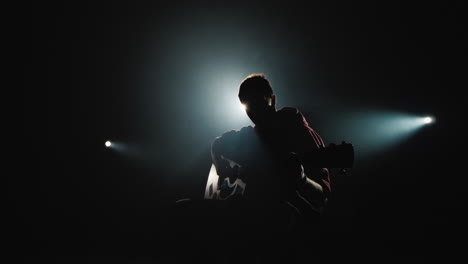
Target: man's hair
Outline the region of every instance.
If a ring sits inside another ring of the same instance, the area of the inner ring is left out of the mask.
[[[245,102],[248,99],[254,97],[270,97],[274,94],[271,86],[269,82],[266,78],[264,74],[260,73],[254,73],[256,74],[251,74],[244,79],[240,85],[239,92],[238,96],[241,102]]]

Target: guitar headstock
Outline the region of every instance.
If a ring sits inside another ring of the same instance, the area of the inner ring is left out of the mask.
[[[342,140],[341,144],[336,144],[332,143],[330,144],[325,148],[327,153],[327,159],[332,160],[335,165],[330,167],[341,168],[351,168],[353,167],[354,159],[354,146],[350,143],[343,141]]]

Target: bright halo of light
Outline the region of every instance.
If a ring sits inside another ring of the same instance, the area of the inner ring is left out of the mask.
[[[105,144],[106,147],[109,147],[113,144],[109,141],[106,141]]]
[[[434,120],[430,117],[425,117],[423,120],[424,123],[427,124],[434,122],[432,121]]]

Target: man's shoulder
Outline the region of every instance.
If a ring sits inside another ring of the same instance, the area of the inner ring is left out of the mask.
[[[299,109],[295,107],[284,107],[280,109],[276,112],[279,114],[284,115],[295,115],[300,113]]]
[[[235,129],[229,130],[225,132],[219,137],[218,138],[224,141],[227,140],[227,141],[232,140],[236,138],[239,138],[240,136],[248,134],[254,131],[254,130],[253,126],[249,125],[250,126],[245,126],[240,129]]]
[[[241,145],[245,145],[246,142],[251,139],[254,134],[254,128],[251,126],[247,126],[240,129],[235,129],[229,130],[225,132],[220,136],[216,137],[212,143],[212,148],[216,151],[220,153],[224,153],[227,155],[231,155],[228,153],[234,153],[238,150]]]
[[[284,107],[277,111],[278,117],[284,122],[291,122],[299,124],[303,124],[305,121],[306,123],[305,118],[301,111],[298,108],[294,107]]]

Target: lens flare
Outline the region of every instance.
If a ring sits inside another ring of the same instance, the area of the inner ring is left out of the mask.
[[[241,104],[241,108],[244,112],[245,111],[247,110],[247,106],[245,104]]]

